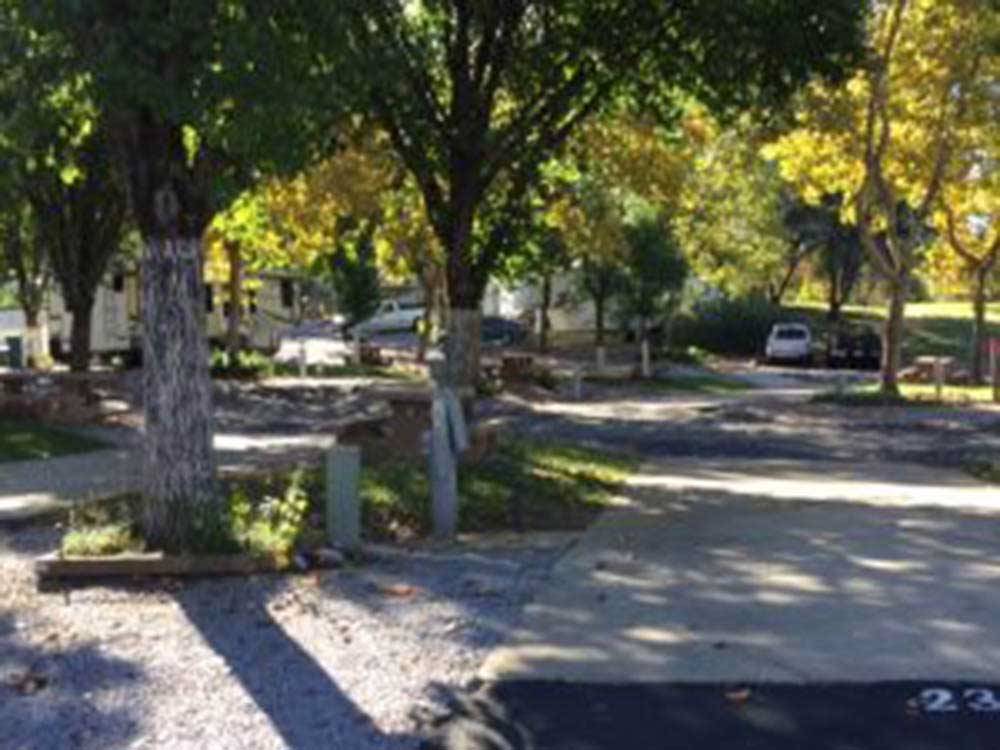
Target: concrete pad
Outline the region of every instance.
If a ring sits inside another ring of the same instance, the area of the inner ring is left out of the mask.
[[[135,452],[127,449],[93,451],[92,452],[43,460],[0,463],[0,523],[22,521],[68,507],[74,503],[109,497],[135,491],[138,486],[139,470]]]
[[[932,477],[918,466],[855,465],[849,472],[823,465],[747,465],[666,462],[646,466],[632,484],[633,506],[609,512],[558,565],[510,641],[489,657],[479,676],[485,680],[562,680],[609,683],[644,682],[808,682],[944,679],[995,679],[1000,673],[1000,513],[1000,491],[934,470],[932,487],[920,483]]]

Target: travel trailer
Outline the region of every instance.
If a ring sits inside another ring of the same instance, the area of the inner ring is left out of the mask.
[[[113,270],[97,288],[91,323],[91,349],[94,357],[107,360],[117,357],[137,358],[141,348],[141,281],[137,270]],[[268,351],[276,348],[283,330],[301,319],[303,304],[300,280],[290,276],[263,274],[248,281],[244,293],[245,310],[242,318],[241,333],[245,347]],[[49,297],[47,314],[51,351],[56,359],[65,358],[69,353],[72,318],[55,286]],[[223,343],[227,334],[228,305],[225,284],[206,284],[205,297],[207,334],[214,343]]]

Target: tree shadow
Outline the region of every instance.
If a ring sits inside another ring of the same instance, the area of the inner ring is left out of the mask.
[[[11,613],[0,612],[0,747],[39,750],[62,750],[66,748],[123,748],[129,746],[138,733],[141,723],[138,707],[109,697],[104,691],[141,681],[144,675],[140,665],[104,654],[93,644],[61,646],[59,634],[52,634],[44,646],[26,642],[18,622]]]
[[[218,585],[208,582],[182,589],[176,597],[187,618],[215,653],[223,659],[231,674],[268,720],[288,748],[321,748],[332,747],[401,749],[418,747],[420,740],[416,736],[381,732],[367,713],[355,703],[328,668],[319,662],[272,616],[267,603],[282,586],[281,579],[271,578],[264,585],[240,587],[241,599],[237,602],[225,593],[224,582]]]

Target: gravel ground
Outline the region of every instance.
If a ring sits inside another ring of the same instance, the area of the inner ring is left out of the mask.
[[[358,569],[282,577],[269,576],[184,583],[166,581],[123,588],[93,586],[50,593],[36,593],[30,556],[53,548],[58,533],[51,529],[0,530],[0,749],[113,748],[416,748],[422,722],[440,713],[454,691],[467,685],[487,652],[503,637],[572,537],[561,535],[498,539],[443,549],[377,550],[375,562]]]

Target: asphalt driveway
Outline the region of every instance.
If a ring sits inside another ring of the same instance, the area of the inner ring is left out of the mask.
[[[551,582],[526,609],[520,629],[480,670],[484,688],[445,727],[441,748],[667,748],[671,747],[824,748],[875,750],[1000,747],[1000,659],[1000,491],[946,470],[871,462],[846,468],[836,463],[763,464],[665,459],[647,465],[628,494],[629,505],[606,515],[555,568]],[[936,711],[934,690],[949,690]]]

